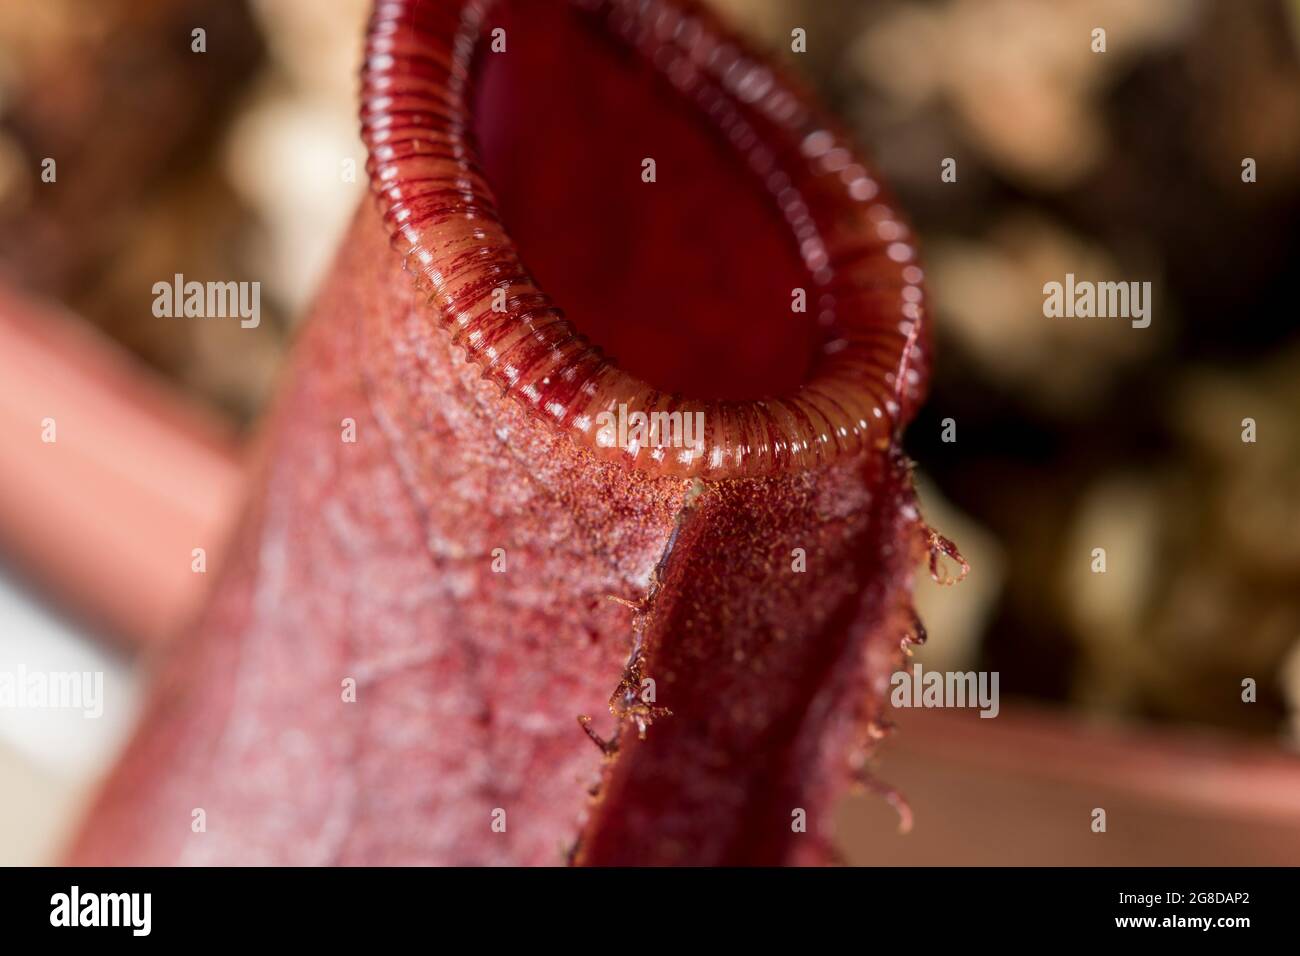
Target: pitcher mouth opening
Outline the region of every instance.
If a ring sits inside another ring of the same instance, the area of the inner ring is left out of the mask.
[[[923,394],[928,352],[925,295],[909,228],[845,138],[779,69],[757,57],[694,2],[626,0],[378,0],[368,34],[361,103],[371,183],[392,242],[443,325],[482,374],[540,418],[597,454],[652,474],[719,479],[760,476],[815,467],[865,450],[887,448]]]

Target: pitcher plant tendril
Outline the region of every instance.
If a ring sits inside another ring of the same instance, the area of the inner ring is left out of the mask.
[[[837,127],[779,67],[755,54],[702,6],[677,0],[377,0],[368,33],[360,110],[372,195],[357,214],[300,339],[261,446],[259,474],[234,550],[198,626],[161,661],[151,708],[72,849],[75,862],[347,864],[783,864],[833,861],[829,815],[836,797],[864,781],[902,808],[902,797],[861,770],[885,731],[889,676],[923,632],[911,604],[911,575],[927,557],[961,557],[920,518],[899,436],[924,395],[929,365],[928,307],[910,230],[887,192]],[[656,423],[703,422],[687,442],[598,439],[603,412]]]

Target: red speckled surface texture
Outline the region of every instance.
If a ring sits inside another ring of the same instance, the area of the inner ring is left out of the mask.
[[[558,863],[572,840],[602,760],[575,720],[578,712],[601,713],[624,667],[631,612],[605,596],[642,592],[672,530],[685,482],[641,480],[613,465],[595,469],[455,359],[442,333],[430,338],[422,309],[367,207],[347,243],[352,268],[333,279],[297,353],[293,382],[276,409],[263,490],[242,532],[239,558],[225,573],[199,633],[168,662],[161,696],[80,842],[78,861],[184,863]],[[207,810],[207,833],[190,833],[192,807]],[[507,809],[507,833],[489,831],[496,807]],[[343,703],[341,681],[357,679],[357,703]],[[490,570],[494,547],[506,548],[507,572]],[[344,418],[356,420],[357,443],[340,441]]]
[[[628,731],[578,855],[581,862],[780,862],[823,853],[815,831],[867,733],[908,621],[910,573],[923,550],[907,479],[882,458],[786,478],[731,482],[707,489],[683,512],[688,480],[642,478],[616,464],[598,462],[497,394],[428,324],[368,208],[348,238],[353,267],[332,281],[298,351],[293,383],[277,407],[261,491],[199,631],[166,664],[157,699],[75,849],[79,863],[542,863],[561,863],[577,838],[604,760],[575,720],[590,713],[603,736],[613,732],[606,705],[628,662],[637,614],[607,596],[644,601],[681,515],[682,526],[644,619],[647,675],[657,679],[657,702],[674,713],[651,723],[644,742]],[[792,807],[806,808],[813,824],[802,842],[790,829]],[[791,572],[793,547],[807,550],[809,572]],[[357,703],[342,702],[341,681],[357,679]],[[207,832],[190,832],[192,809],[205,809]],[[490,570],[494,547],[506,548],[507,572]],[[357,443],[339,440],[345,417],[356,420]],[[507,832],[491,832],[492,810],[507,810]]]

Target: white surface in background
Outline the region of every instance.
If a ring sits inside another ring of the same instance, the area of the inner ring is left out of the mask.
[[[79,709],[58,709],[0,706],[0,743],[33,765],[32,770],[66,779],[69,784],[78,787],[90,782],[117,756],[134,722],[140,702],[140,686],[130,664],[110,653],[89,635],[74,628],[27,592],[19,582],[0,568],[0,673],[17,674],[21,665],[29,672],[103,672],[102,716],[90,719]],[[5,790],[9,780],[0,779],[0,791]]]

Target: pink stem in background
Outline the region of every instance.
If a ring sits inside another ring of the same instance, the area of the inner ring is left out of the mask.
[[[192,549],[202,547],[212,568],[220,562],[229,524],[244,487],[232,430],[167,386],[54,305],[33,300],[0,281],[0,467],[0,536],[21,570],[109,635],[129,646],[155,647],[189,625],[207,588],[208,576],[193,572]],[[44,420],[53,419],[55,443],[42,442]]]

